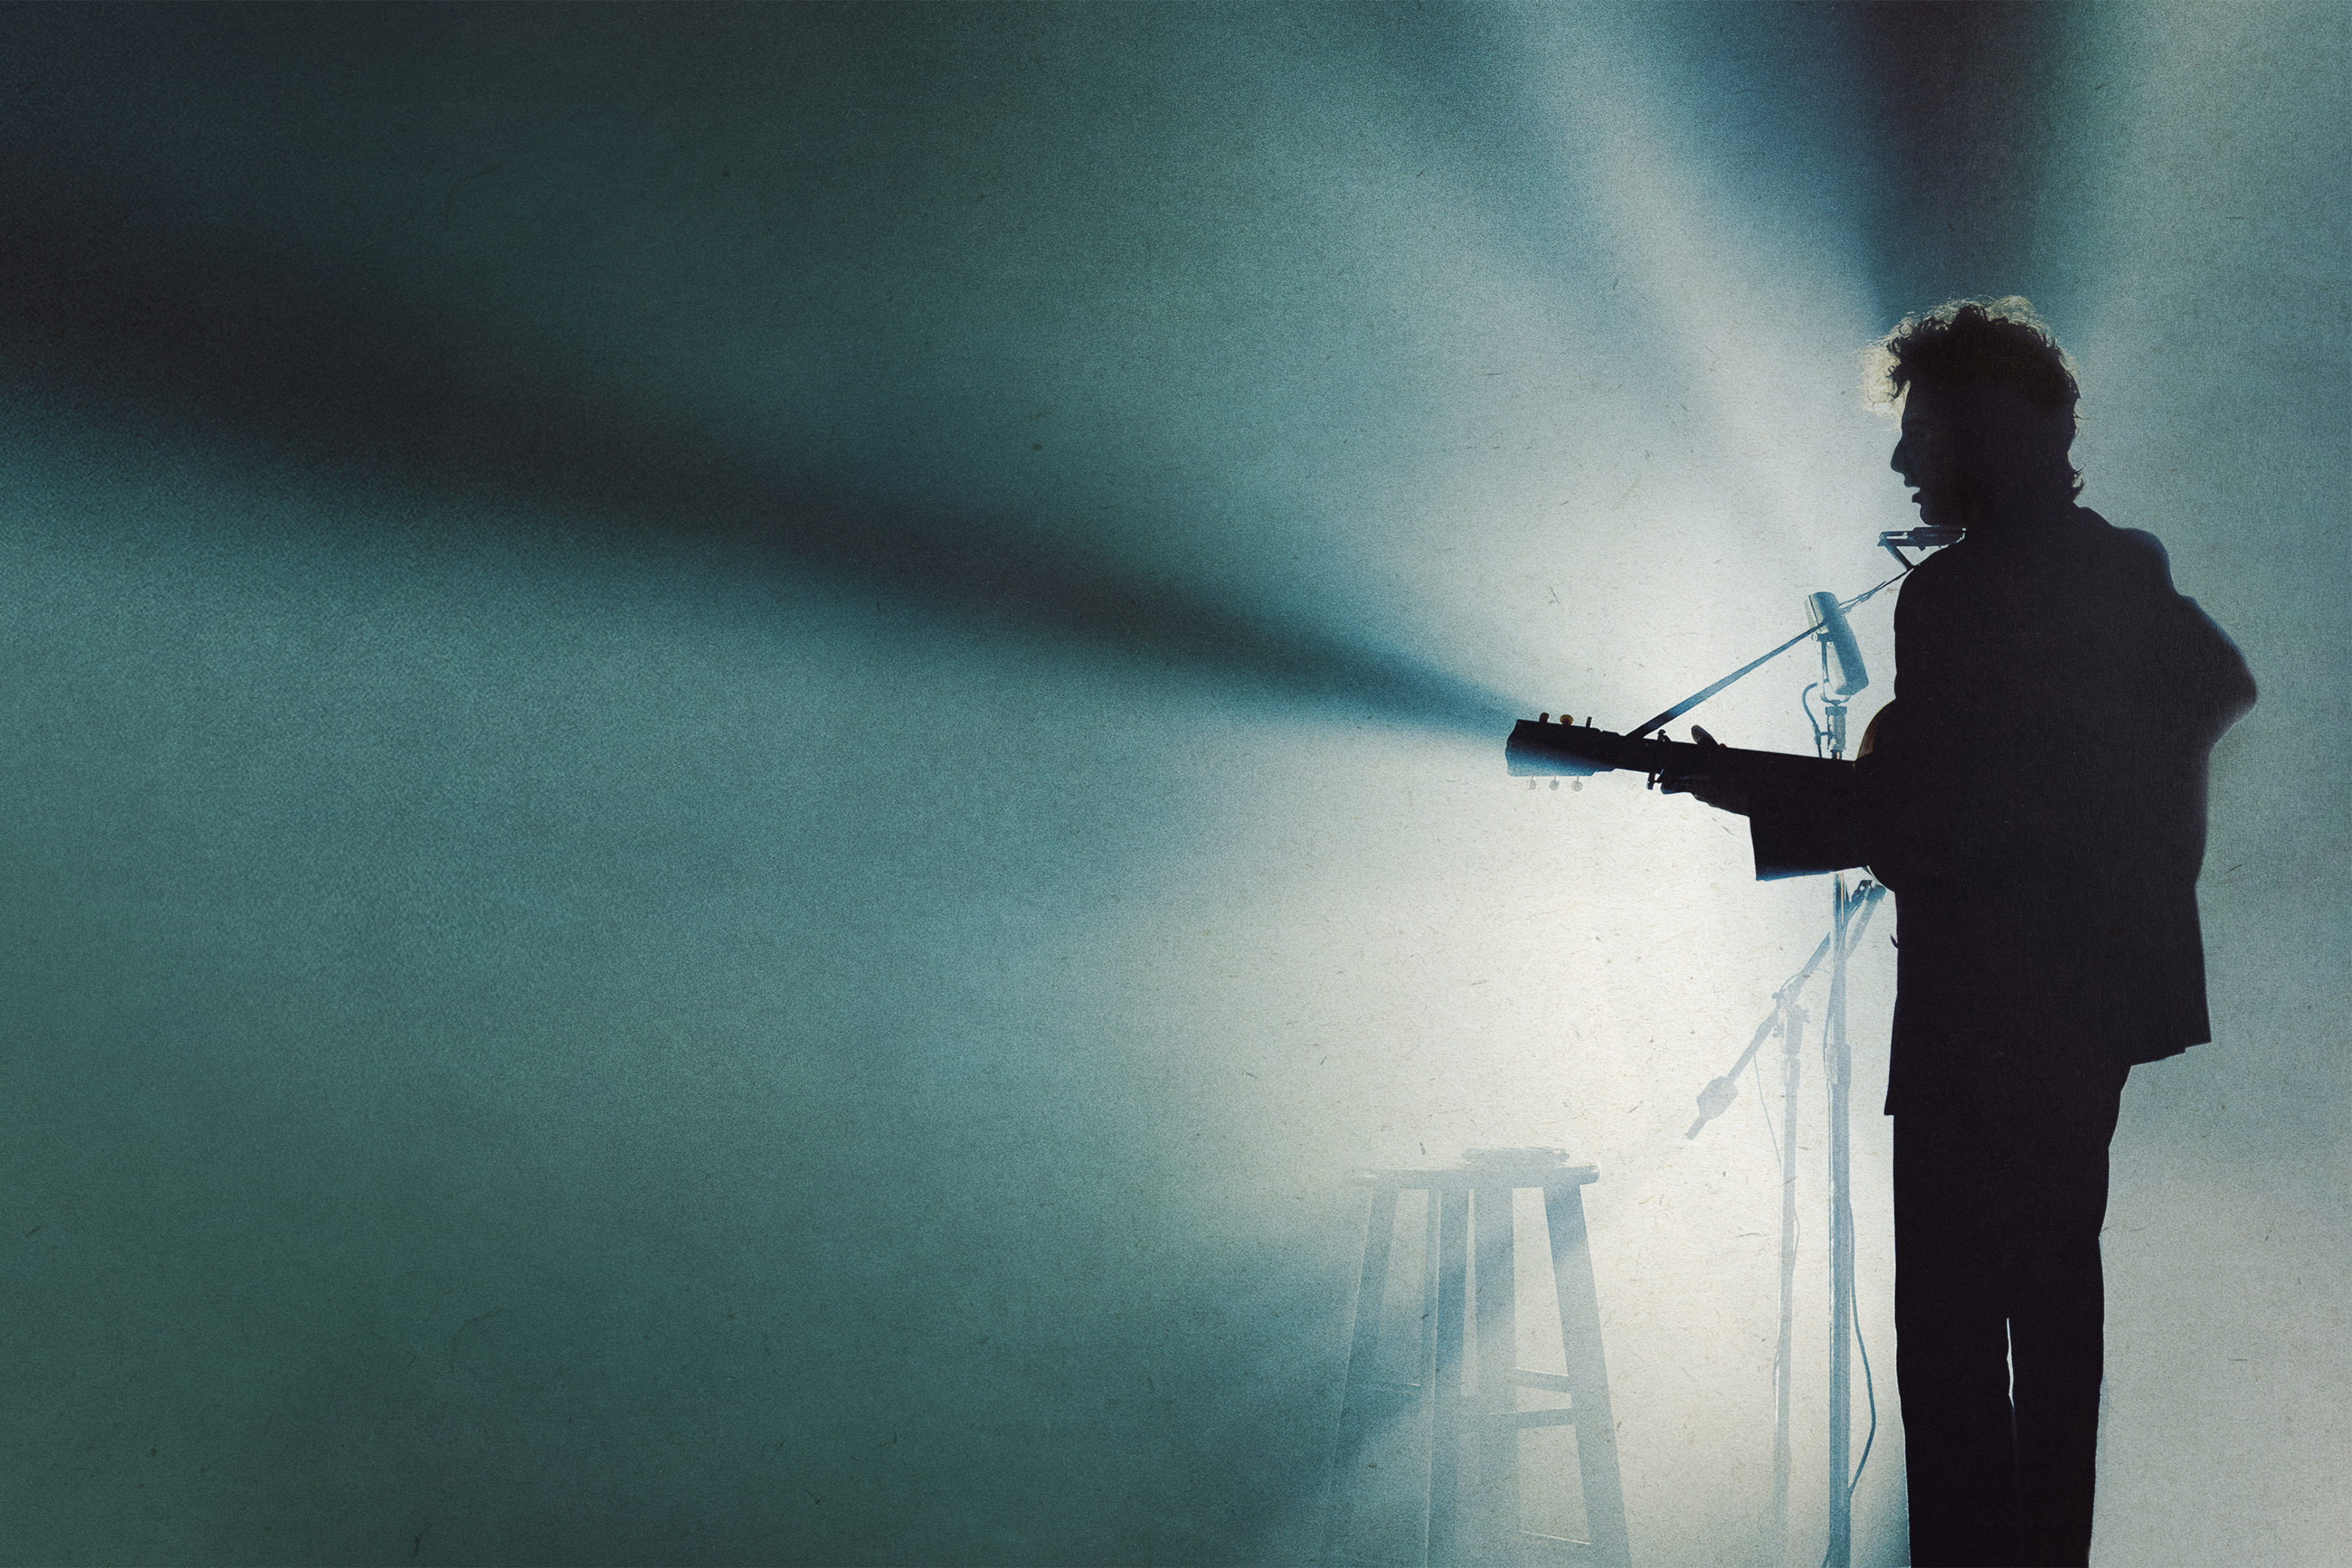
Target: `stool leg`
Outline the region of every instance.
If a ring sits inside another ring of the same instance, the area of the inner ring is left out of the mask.
[[[1517,1482],[1518,1429],[1509,1417],[1518,1409],[1517,1384],[1511,1374],[1517,1366],[1516,1289],[1513,1247],[1513,1191],[1508,1188],[1482,1188],[1475,1194],[1476,1393],[1467,1413],[1475,1502],[1471,1539],[1475,1561],[1501,1567],[1518,1563],[1521,1523]]]
[[[1588,1237],[1581,1205],[1580,1185],[1568,1185],[1546,1190],[1547,1218],[1570,1394],[1573,1423],[1593,1562],[1597,1568],[1630,1568],[1630,1552]]]
[[[1462,1435],[1462,1382],[1468,1246],[1469,1196],[1465,1190],[1438,1194],[1437,1294],[1432,1407],[1428,1563],[1434,1568],[1451,1568],[1461,1556],[1458,1525]]]
[[[1366,1441],[1373,1426],[1374,1406],[1387,1403],[1374,1398],[1378,1345],[1385,1310],[1385,1292],[1397,1201],[1395,1187],[1376,1188],[1370,1201],[1364,1255],[1357,1296],[1350,1351],[1327,1485],[1326,1522],[1321,1557],[1328,1563],[1343,1551],[1351,1521],[1353,1491]]]
[[[1423,1302],[1417,1339],[1416,1373],[1423,1400],[1429,1399],[1435,1385],[1434,1362],[1436,1344],[1435,1324],[1439,1295],[1439,1260],[1442,1256],[1440,1230],[1441,1206],[1437,1192],[1426,1192],[1425,1222],[1422,1256]]]
[[[1440,1296],[1441,1224],[1442,1204],[1434,1189],[1426,1192],[1424,1235],[1422,1257],[1422,1310],[1417,1339],[1416,1373],[1428,1445],[1423,1459],[1433,1462],[1437,1428],[1435,1390],[1437,1386],[1436,1363],[1438,1338],[1436,1331]],[[1431,1510],[1425,1507],[1422,1512],[1417,1561],[1425,1564],[1431,1561]]]

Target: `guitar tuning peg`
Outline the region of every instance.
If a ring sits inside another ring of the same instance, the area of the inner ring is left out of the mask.
[[[1538,722],[1549,723],[1550,716],[1548,711],[1539,712],[1538,719]]]

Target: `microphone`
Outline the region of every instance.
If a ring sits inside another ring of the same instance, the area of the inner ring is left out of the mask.
[[[1697,1098],[1698,1116],[1685,1134],[1686,1138],[1695,1140],[1706,1124],[1730,1107],[1737,1098],[1738,1090],[1736,1073],[1713,1079]]]
[[[1822,591],[1809,595],[1815,632],[1822,637],[1831,656],[1834,673],[1832,683],[1837,697],[1849,699],[1870,684],[1866,669],[1852,629],[1832,592]]]

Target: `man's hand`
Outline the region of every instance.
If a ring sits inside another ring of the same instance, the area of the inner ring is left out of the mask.
[[[1744,782],[1729,775],[1695,773],[1661,775],[1660,787],[1663,793],[1688,793],[1711,806],[1745,816],[1750,806],[1749,790]],[[1693,725],[1693,742],[1703,747],[1719,746],[1720,742],[1702,728]]]

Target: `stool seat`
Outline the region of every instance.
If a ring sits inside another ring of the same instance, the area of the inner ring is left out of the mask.
[[[1349,1363],[1328,1485],[1322,1563],[1393,1564],[1410,1560],[1439,1568],[1631,1567],[1581,1188],[1598,1178],[1597,1167],[1568,1164],[1564,1150],[1469,1150],[1457,1164],[1360,1172],[1371,1197]],[[1354,1506],[1369,1446],[1381,1430],[1414,1413],[1426,1422],[1428,1468],[1422,1527],[1394,1552],[1357,1551]],[[1517,1367],[1512,1194],[1525,1189],[1541,1190],[1566,1367],[1561,1373]],[[1587,1538],[1580,1541],[1527,1531],[1521,1520],[1518,1446],[1523,1431],[1558,1426],[1573,1426]],[[1382,1377],[1379,1357],[1399,1194],[1426,1192],[1421,1314],[1415,1346],[1418,1381]],[[1520,1411],[1519,1387],[1568,1395],[1566,1405]]]

